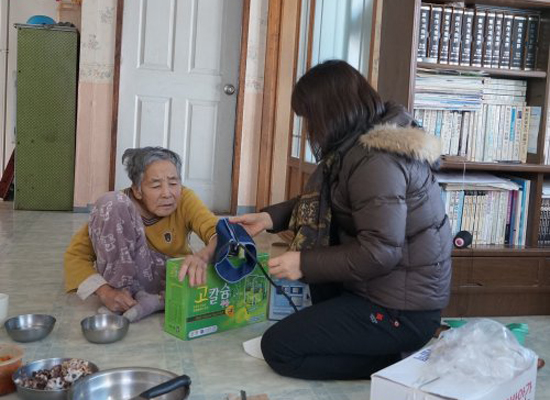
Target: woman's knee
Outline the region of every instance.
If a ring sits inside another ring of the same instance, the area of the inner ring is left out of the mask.
[[[113,192],[108,192],[99,197],[95,203],[90,215],[90,223],[99,222],[106,222],[114,218],[127,218],[137,213],[137,211],[130,198],[120,191],[111,191]]]
[[[267,330],[262,337],[261,344],[261,348],[264,359],[271,369],[282,376],[295,377],[297,368],[299,368],[300,361],[296,355],[293,355],[289,348],[290,343],[284,338],[284,332],[279,331],[280,323],[277,323]]]
[[[94,204],[94,209],[101,210],[113,209],[122,208],[127,208],[133,205],[130,199],[127,195],[120,191],[111,191],[106,193],[105,193],[98,198]]]
[[[292,338],[286,338],[286,331],[283,327],[285,321],[280,321],[273,325],[262,335],[261,346],[264,357],[267,360],[287,362],[292,357],[291,355],[290,346],[292,342]]]
[[[273,332],[271,327],[262,335],[261,342],[261,346],[262,354],[264,358],[267,362],[275,357],[277,353],[276,346]]]

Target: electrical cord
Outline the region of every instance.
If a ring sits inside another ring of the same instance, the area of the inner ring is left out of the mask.
[[[261,270],[264,275],[268,280],[272,286],[276,289],[277,294],[282,294],[287,300],[289,304],[294,310],[295,312],[299,312],[296,306],[289,295],[283,290],[282,286],[276,284],[263,268],[256,258],[245,245],[243,245],[239,242],[237,242],[237,246],[243,249],[252,259],[255,263],[255,265],[259,265]]]

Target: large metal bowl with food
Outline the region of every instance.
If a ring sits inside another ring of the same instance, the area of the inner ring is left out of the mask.
[[[89,361],[73,358],[49,358],[31,362],[21,367],[14,373],[12,377],[17,389],[18,396],[27,400],[66,400],[69,388],[80,379],[97,372],[98,370],[97,366]]]
[[[191,382],[189,377],[183,375],[178,377],[175,373],[160,369],[143,367],[127,367],[110,369],[99,372],[80,380],[70,389],[68,399],[71,400],[106,400],[110,399],[123,400],[128,400],[133,399],[149,389],[158,385],[172,381],[168,388],[165,388],[157,393],[166,393],[159,397],[153,397],[157,400],[185,400],[189,395]],[[167,393],[165,389],[172,390]]]

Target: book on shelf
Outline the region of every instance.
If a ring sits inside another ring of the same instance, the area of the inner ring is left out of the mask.
[[[450,45],[451,37],[452,7],[443,7],[443,10],[441,24],[441,35],[440,37],[438,63],[443,64],[448,64],[449,62]]]
[[[474,11],[469,9],[465,9],[463,15],[462,35],[462,39],[460,61],[460,65],[465,66],[470,66],[471,62],[471,49],[473,38],[474,15]]]
[[[485,26],[485,37],[483,49],[483,53],[482,66],[487,68],[491,68],[493,60],[494,44],[495,22],[496,13],[490,11],[486,13]]]
[[[510,59],[510,69],[520,70],[524,65],[524,47],[526,43],[525,39],[526,35],[527,25],[527,17],[522,15],[515,15],[514,17],[512,29],[512,43]]]
[[[513,15],[509,14],[504,15],[503,25],[501,51],[501,56],[499,64],[499,68],[509,68],[510,64],[512,44],[512,40],[513,20],[514,20]]]
[[[417,61],[424,62],[422,61],[427,61],[428,51],[429,20],[430,20],[430,5],[422,5],[421,7],[420,16],[418,42]]]
[[[460,8],[454,8],[452,13],[451,30],[450,44],[449,55],[449,65],[459,65],[460,61],[460,49],[462,38],[462,30],[464,10]]]
[[[474,17],[473,34],[473,38],[471,56],[471,65],[475,67],[481,67],[482,65],[484,40],[485,34],[485,25],[486,11],[480,11],[475,13]]]
[[[539,223],[538,244],[542,246],[550,245],[550,182],[546,180],[543,184],[542,192],[542,196],[540,218]]]
[[[526,233],[530,194],[530,181],[526,179],[514,177],[509,177],[509,179],[519,185],[519,189],[517,195],[515,223],[514,226],[514,231],[510,233],[510,244],[517,245],[525,245],[526,239]]]
[[[545,132],[546,132],[545,136],[544,149],[543,148],[544,163],[546,165],[550,165],[550,133],[549,135],[550,129],[550,107],[547,113],[546,125]]]
[[[437,63],[439,55],[439,43],[441,35],[441,24],[443,11],[443,7],[439,6],[431,6],[429,29],[428,54],[426,61],[434,63]]]
[[[537,153],[538,143],[538,139],[539,131],[541,120],[541,111],[542,111],[541,107],[535,106],[530,107],[530,118],[531,122],[528,127],[528,153],[535,154]]]
[[[471,7],[458,7],[454,5],[446,5],[422,3],[420,11],[420,20],[418,26],[418,38],[417,61],[453,65],[472,66],[480,68],[498,68],[518,70],[536,70],[536,64],[540,25],[540,13],[535,10],[524,10],[513,8],[475,5]]]
[[[541,209],[539,225],[538,244],[541,246],[545,246],[550,245],[550,197],[545,197],[543,196],[541,204]]]
[[[539,35],[540,15],[529,15],[528,17],[527,34],[525,50],[525,70],[535,70],[537,58],[538,40]]]
[[[494,33],[491,66],[493,68],[499,68],[499,63],[501,55],[501,51],[502,37],[504,17],[504,13],[500,12],[496,12],[495,15]]]

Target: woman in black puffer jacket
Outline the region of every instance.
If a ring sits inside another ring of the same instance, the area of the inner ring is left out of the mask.
[[[253,236],[263,231],[276,232],[291,228],[296,234],[288,252],[269,261],[270,271],[275,277],[303,281],[310,285],[314,305],[288,317],[269,328],[262,338],[262,350],[269,365],[280,374],[305,379],[352,379],[367,378],[374,372],[399,360],[401,353],[413,351],[426,344],[440,325],[440,313],[449,301],[451,272],[451,233],[436,179],[432,171],[440,156],[439,140],[418,128],[412,118],[401,106],[384,102],[358,71],[343,61],[328,61],[311,69],[297,83],[292,96],[292,106],[296,114],[304,118],[310,143],[319,163],[301,197],[268,207],[260,213],[238,216],[231,221],[242,224]]]

